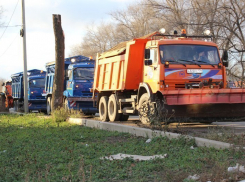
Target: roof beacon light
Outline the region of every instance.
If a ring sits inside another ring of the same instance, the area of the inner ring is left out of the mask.
[[[187,30],[183,29],[181,31],[181,36],[186,36],[186,31]]]
[[[92,60],[94,58],[91,56],[90,55],[89,60]]]
[[[74,58],[72,58],[71,61],[73,63],[77,60]]]
[[[162,28],[158,31],[162,34],[163,34],[167,31],[163,28]]]
[[[204,34],[208,36],[208,34],[209,36],[211,32],[210,31],[210,30],[206,30],[205,29]]]

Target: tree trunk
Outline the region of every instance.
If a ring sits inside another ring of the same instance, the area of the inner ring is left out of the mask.
[[[64,35],[61,24],[61,15],[57,15],[53,14],[53,24],[55,39],[55,71],[53,87],[52,99],[51,103],[52,102],[51,106],[52,106],[51,110],[54,110],[58,108],[63,106],[63,101],[64,81],[64,48],[65,50],[64,43]]]

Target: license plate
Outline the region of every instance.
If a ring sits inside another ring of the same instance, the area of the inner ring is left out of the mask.
[[[203,73],[203,70],[201,69],[187,69],[187,73],[191,73],[189,74],[196,73]]]

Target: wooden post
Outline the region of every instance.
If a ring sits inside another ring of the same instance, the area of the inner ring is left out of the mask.
[[[61,15],[59,15],[53,14],[53,24],[55,39],[55,71],[53,87],[52,98],[51,110],[53,111],[59,107],[62,107],[63,105],[63,100],[64,82],[64,71],[65,73],[64,64],[64,48],[65,50],[64,41],[64,35],[61,24]]]

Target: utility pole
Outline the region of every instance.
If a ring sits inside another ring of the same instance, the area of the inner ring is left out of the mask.
[[[53,14],[53,26],[55,38],[55,71],[53,87],[52,95],[51,108],[52,106],[51,110],[53,111],[59,107],[62,107],[63,105],[63,101],[64,81],[64,48],[65,50],[64,41],[64,33],[61,24],[61,15]]]
[[[23,37],[23,60],[24,70],[23,74],[24,90],[24,109],[25,113],[28,113],[29,112],[28,101],[28,90],[27,73],[27,62],[26,45],[26,32],[25,15],[25,4],[24,0],[22,0],[22,28],[20,32],[21,37]]]

